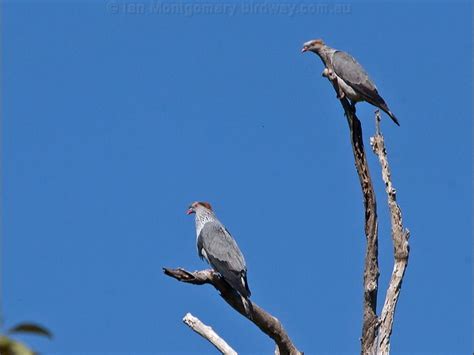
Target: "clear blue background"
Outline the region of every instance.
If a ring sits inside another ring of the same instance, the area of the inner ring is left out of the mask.
[[[29,336],[20,338],[44,354],[213,352],[211,346],[180,322],[187,311],[214,327],[240,353],[270,353],[275,349],[270,339],[225,304],[212,287],[184,285],[162,275],[162,266],[182,266],[192,270],[207,267],[196,255],[194,221],[183,212],[193,200],[210,200],[220,218],[236,238],[247,259],[252,299],[281,320],[297,346],[307,353],[358,353],[362,310],[362,274],[364,246],[362,199],[342,110],[329,83],[320,76],[323,67],[316,55],[299,53],[303,42],[320,36],[331,46],[348,51],[365,66],[402,125],[397,127],[384,115],[382,125],[404,220],[411,233],[410,261],[396,315],[392,343],[393,353],[464,354],[471,353],[472,211],[472,69],[471,4],[467,2],[409,3],[347,3],[344,13],[324,12],[296,15],[263,13],[227,15],[134,13],[121,2],[5,2],[2,8],[3,303],[4,328],[25,320],[38,321],[54,331],[54,341]],[[358,109],[378,197],[380,232],[380,311],[392,267],[392,252],[385,195],[376,158],[367,143],[374,130],[372,105],[360,104]]]

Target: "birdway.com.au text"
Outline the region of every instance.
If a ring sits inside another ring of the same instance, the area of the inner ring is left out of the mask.
[[[106,9],[108,13],[113,14],[144,15],[177,15],[189,17],[203,15],[221,15],[225,16],[248,15],[282,15],[286,16],[305,15],[342,15],[351,13],[351,5],[347,3],[330,3],[290,2],[286,3],[264,2],[225,2],[213,3],[173,2],[145,1],[136,2],[111,0],[106,3]]]

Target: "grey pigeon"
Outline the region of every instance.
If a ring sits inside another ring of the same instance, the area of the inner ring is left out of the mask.
[[[345,52],[337,50],[328,46],[320,39],[316,39],[304,43],[302,52],[310,51],[316,54],[320,57],[326,68],[334,73],[337,79],[338,84],[344,95],[350,100],[355,111],[355,104],[360,101],[365,101],[379,108],[389,115],[396,124],[400,125],[394,114],[392,113],[382,97],[378,93],[377,88],[364,69],[352,56]]]
[[[236,242],[226,228],[217,218],[214,213],[210,204],[206,202],[193,202],[189,208],[186,214],[195,214],[195,221],[197,240],[198,255],[206,260],[212,267],[216,271],[221,275],[228,284],[244,298],[247,299],[251,294],[247,280],[247,269],[245,260]]]

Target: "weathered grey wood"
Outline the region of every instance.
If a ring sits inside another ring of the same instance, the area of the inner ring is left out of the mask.
[[[392,332],[393,322],[396,307],[400,293],[403,278],[408,263],[409,251],[409,246],[408,241],[410,234],[408,230],[403,227],[402,214],[396,198],[396,191],[392,183],[391,174],[385,146],[384,138],[380,130],[380,114],[377,110],[376,117],[376,132],[375,136],[371,138],[371,145],[374,152],[378,157],[382,170],[382,178],[385,184],[390,214],[392,240],[394,248],[394,266],[381,315],[379,324],[377,346],[377,352],[381,354],[389,354],[390,348],[390,337]]]
[[[187,325],[194,331],[210,342],[212,344],[224,355],[237,355],[237,352],[233,348],[228,345],[226,341],[221,338],[211,327],[206,325],[196,317],[191,314],[192,313],[188,313],[183,317],[183,322]]]
[[[196,285],[210,284],[216,288],[220,293],[221,297],[233,308],[238,312],[250,320],[266,334],[274,340],[279,349],[281,355],[301,355],[302,353],[295,347],[280,321],[275,317],[268,313],[253,302],[249,300],[249,306],[245,305],[244,300],[233,288],[212,269],[190,272],[181,268],[176,269],[162,268],[165,274],[180,281]]]

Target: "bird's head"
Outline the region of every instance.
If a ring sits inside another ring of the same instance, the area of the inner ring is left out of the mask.
[[[309,51],[316,53],[318,53],[325,45],[322,39],[314,39],[316,40],[311,40],[304,43],[301,52],[303,53]]]
[[[187,212],[188,215],[200,212],[201,211],[212,211],[212,209],[211,205],[207,202],[195,202],[191,204],[188,209]]]

